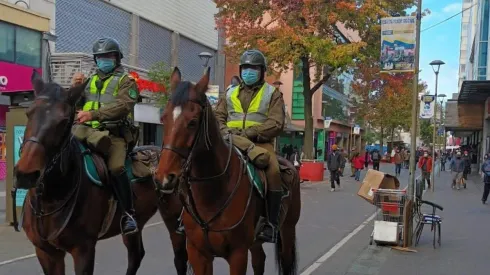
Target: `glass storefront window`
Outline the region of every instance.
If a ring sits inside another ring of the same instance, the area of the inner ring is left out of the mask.
[[[24,28],[16,27],[16,42],[15,49],[16,47],[15,59],[15,63],[28,66],[35,67],[41,67],[41,34],[40,32]]]
[[[14,41],[15,43],[15,27],[12,25],[1,22],[0,23],[0,60],[10,62],[14,62],[15,58]]]

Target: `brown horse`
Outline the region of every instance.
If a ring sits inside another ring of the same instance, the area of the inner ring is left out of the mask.
[[[23,214],[23,228],[29,240],[34,244],[37,257],[45,274],[54,275],[65,274],[65,264],[64,259],[67,251],[74,259],[75,274],[79,275],[94,274],[95,247],[98,240],[112,237],[120,234],[120,226],[121,210],[112,199],[112,192],[109,186],[110,179],[102,159],[94,154],[92,156],[99,169],[104,169],[105,177],[98,171],[102,184],[95,185],[87,175],[85,155],[91,152],[82,148],[79,142],[72,136],[71,130],[75,115],[75,106],[88,82],[67,91],[55,83],[44,83],[35,72],[32,79],[36,97],[26,113],[28,118],[20,159],[14,169],[17,180],[16,185],[21,188],[29,189],[24,205]],[[145,253],[141,234],[144,224],[159,210],[162,217],[169,231],[175,255],[174,261],[178,275],[187,274],[187,254],[185,248],[185,236],[176,234],[177,223],[182,207],[177,195],[157,195],[152,177],[148,176],[132,184],[136,217],[140,231],[135,234],[122,237],[128,252],[128,265],[126,274],[136,274]],[[160,148],[144,147],[136,150],[150,150],[159,155]]]
[[[255,274],[264,274],[266,256],[261,243],[255,242],[255,234],[260,216],[265,215],[265,203],[247,175],[247,164],[245,159],[233,146],[228,135],[226,142],[221,135],[218,124],[205,94],[208,89],[209,70],[196,85],[189,82],[181,82],[177,76],[171,83],[172,98],[167,104],[162,119],[164,127],[164,144],[156,176],[164,189],[173,190],[178,184],[185,211],[183,216],[185,229],[188,238],[187,249],[190,263],[196,275],[213,275],[213,257],[222,257],[229,263],[231,275],[246,275],[249,249],[252,254],[252,264]],[[297,274],[296,241],[296,225],[300,216],[301,205],[299,179],[296,170],[288,161],[281,159],[280,163],[287,166],[287,171],[293,176],[287,187],[288,191],[284,198],[282,208],[283,212],[280,230],[280,240],[276,245],[276,261],[280,274]],[[172,75],[181,75],[177,67]]]

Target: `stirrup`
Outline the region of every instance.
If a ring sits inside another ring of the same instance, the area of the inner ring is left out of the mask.
[[[125,235],[129,235],[137,233],[139,231],[136,220],[135,220],[133,216],[126,212],[122,215],[120,222],[120,229],[122,234]],[[127,223],[131,223],[134,225],[134,229],[133,229],[126,231],[125,230]]]

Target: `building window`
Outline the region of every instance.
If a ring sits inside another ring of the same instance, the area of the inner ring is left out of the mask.
[[[42,36],[41,32],[36,31],[6,23],[0,21],[0,60],[3,61],[29,66],[37,68],[41,67],[41,44]]]
[[[466,69],[466,64],[460,64],[460,73],[464,73]]]
[[[0,23],[0,61],[14,62],[15,58],[15,43],[14,45],[15,39],[15,27],[12,25],[1,22]]]
[[[35,67],[41,67],[41,33],[33,30],[18,27],[16,30],[16,42],[15,49],[16,47],[15,59],[15,63],[28,66]]]

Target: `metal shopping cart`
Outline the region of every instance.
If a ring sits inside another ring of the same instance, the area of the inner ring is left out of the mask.
[[[373,241],[377,244],[389,244],[398,245],[401,240],[402,242],[405,204],[406,198],[406,190],[380,189],[372,189],[374,196],[375,213],[374,228],[370,238],[370,245],[372,245]]]

